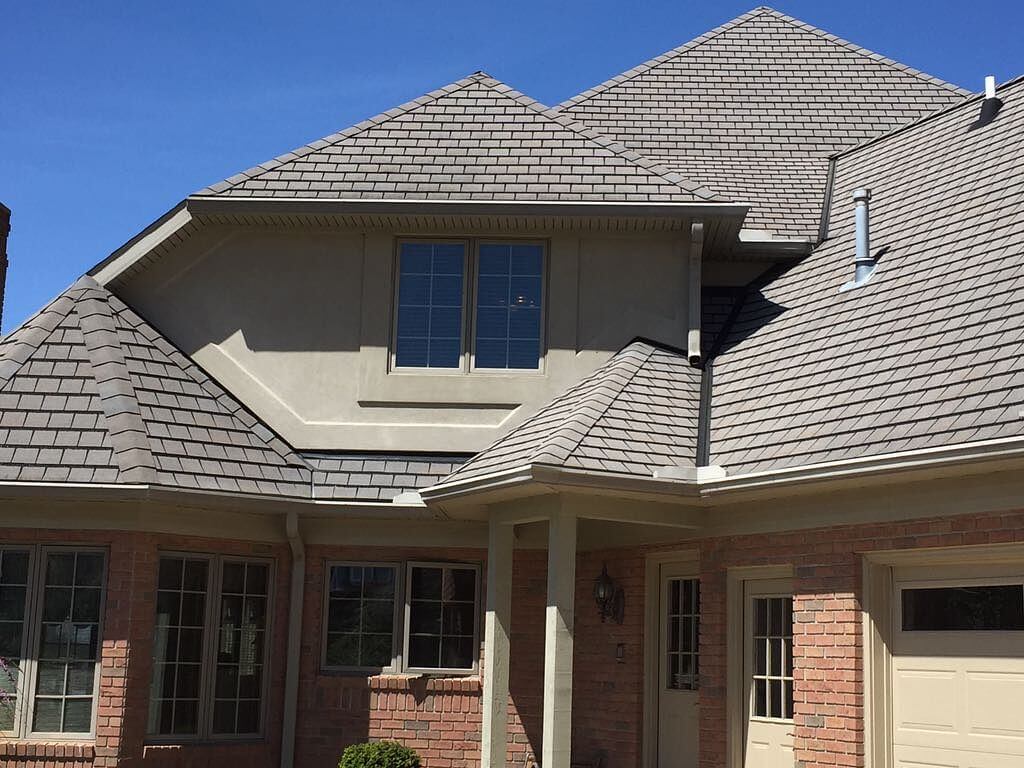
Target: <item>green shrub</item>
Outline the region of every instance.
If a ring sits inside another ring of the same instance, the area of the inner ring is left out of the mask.
[[[420,759],[418,754],[412,749],[393,741],[376,742],[352,745],[345,749],[339,763],[339,768],[420,768]]]

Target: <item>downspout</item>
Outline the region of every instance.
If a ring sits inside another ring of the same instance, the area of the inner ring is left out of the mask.
[[[691,234],[689,246],[688,277],[688,309],[687,350],[688,360],[693,367],[701,364],[701,331],[702,297],[702,253],[703,247],[704,225],[702,221],[694,221],[691,225]]]
[[[299,529],[297,512],[293,510],[286,514],[286,534],[291,549],[292,563],[289,606],[289,619],[286,666],[280,764],[281,768],[292,768],[294,761],[298,703],[299,677],[306,556],[304,546]]]

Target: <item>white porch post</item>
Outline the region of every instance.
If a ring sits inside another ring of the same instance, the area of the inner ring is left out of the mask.
[[[481,768],[503,768],[506,764],[507,740],[507,721],[509,686],[509,648],[514,527],[491,518],[489,525],[484,652],[484,677],[481,746]]]
[[[562,508],[554,511],[549,519],[548,550],[547,601],[545,630],[545,654],[543,704],[542,768],[570,768],[572,700],[573,633],[577,532],[577,520],[574,512]]]

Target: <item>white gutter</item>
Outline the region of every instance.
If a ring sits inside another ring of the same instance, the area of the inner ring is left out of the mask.
[[[674,498],[689,497],[693,502],[708,504],[712,499],[734,493],[771,488],[784,489],[800,485],[870,478],[917,471],[936,470],[980,463],[1024,459],[1024,438],[1014,437],[886,454],[722,477],[680,478],[626,475],[566,469],[539,464],[526,464],[474,478],[436,485],[420,492],[428,504],[488,492],[504,491],[531,483],[553,486],[566,485],[597,490],[626,490],[658,494]]]
[[[287,643],[283,717],[280,764],[281,768],[291,768],[294,764],[295,741],[297,718],[303,607],[306,561],[305,550],[298,524],[298,514],[294,511],[290,511],[285,515],[286,533],[291,550],[292,560],[289,605],[289,621]]]

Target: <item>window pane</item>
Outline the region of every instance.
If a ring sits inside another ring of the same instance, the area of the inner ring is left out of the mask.
[[[902,606],[903,610],[902,627],[904,631],[1009,631],[1024,630],[1024,587],[1020,584],[1007,585],[949,587],[937,588],[907,589],[902,590]]]
[[[698,690],[697,670],[698,660],[699,616],[697,612],[697,596],[699,592],[699,579],[671,579],[665,587],[668,591],[666,616],[669,657],[669,668],[668,687],[673,689]]]
[[[202,649],[205,633],[209,563],[205,559],[180,556],[164,556],[160,558],[157,596],[153,656],[154,661],[149,715],[148,732],[153,735],[194,735],[198,733],[198,699],[200,690]]]
[[[264,649],[264,631],[268,606],[269,566],[263,563],[245,562],[225,562],[222,568],[221,602],[219,615],[216,680],[217,696],[214,705],[213,735],[255,733],[258,728],[262,692]],[[237,680],[237,688],[232,692],[228,681]],[[254,699],[243,706],[240,700],[247,698]],[[238,717],[240,710],[245,716]]]
[[[102,599],[103,569],[103,555],[98,552],[46,552],[42,615],[38,652],[39,662],[36,668],[36,694],[32,727],[35,732],[85,733],[91,729],[96,666],[99,656],[99,625]]]
[[[399,261],[397,328],[395,351],[397,367],[458,368],[461,363],[464,295],[464,246],[459,244],[401,243]]]
[[[477,651],[474,640],[478,613],[475,601],[478,575],[476,569],[454,566],[415,566],[410,568],[409,637],[409,654],[408,665],[413,668],[430,669],[471,669],[475,662]]]
[[[329,667],[381,668],[391,666],[393,659],[393,637],[395,604],[394,599],[397,568],[384,566],[339,565],[331,567],[328,576],[330,587],[328,602],[328,633],[324,664]]]
[[[28,550],[0,549],[0,731],[11,731],[14,726],[14,717],[17,704],[17,688],[25,631],[25,614],[27,602],[27,590],[29,555]]]
[[[543,251],[540,245],[485,244],[480,246],[476,301],[475,367],[480,368],[521,369],[537,369],[540,357],[541,313],[543,287]]]
[[[753,613],[752,634],[747,640],[751,648],[749,658],[754,716],[776,719],[792,719],[793,674],[792,661],[792,597],[759,597],[752,599],[750,607]]]

